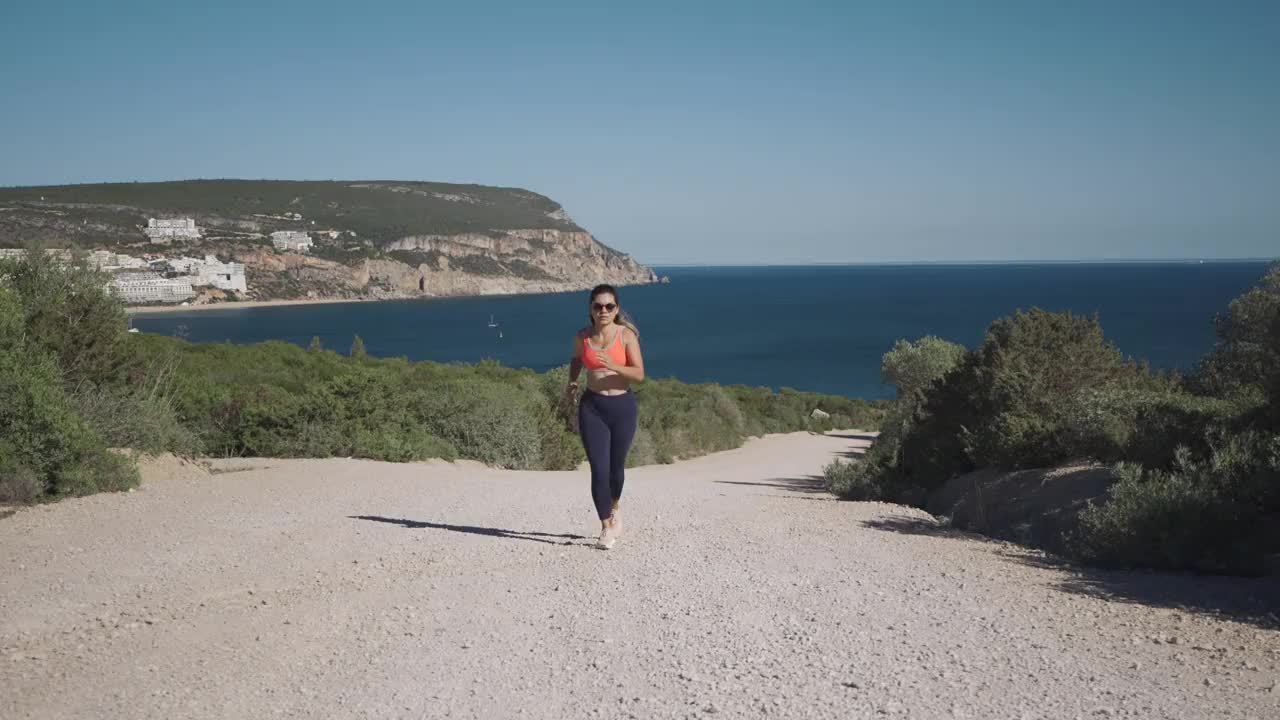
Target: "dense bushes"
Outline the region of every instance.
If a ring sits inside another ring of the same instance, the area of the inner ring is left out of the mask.
[[[1122,357],[1104,338],[1097,320],[1033,309],[993,322],[980,349],[954,356],[934,350],[928,362],[917,357],[934,342],[898,343],[884,361],[886,382],[908,379],[884,418],[882,435],[863,462],[828,466],[826,475],[832,490],[849,499],[889,499],[920,505],[947,480],[980,468],[1044,468],[1072,461],[1117,463],[1118,480],[1107,499],[1084,513],[1070,543],[1079,557],[1098,563],[1239,572],[1257,572],[1267,554],[1280,550],[1280,536],[1262,531],[1280,520],[1280,271],[1274,267],[1257,287],[1236,300],[1216,322],[1219,341],[1189,380],[1157,374]],[[949,357],[960,360],[947,370]],[[898,370],[903,365],[923,372]]]
[[[1231,303],[1226,314],[1216,319],[1217,343],[1187,385],[1202,394],[1141,418],[1143,440],[1130,444],[1129,455],[1147,467],[1127,463],[1119,467],[1120,479],[1112,489],[1107,502],[1083,513],[1077,544],[1080,556],[1101,564],[1121,566],[1141,565],[1251,574],[1263,571],[1266,558],[1280,551],[1280,355],[1280,267],[1273,267],[1258,285]],[[1176,446],[1172,463],[1162,470],[1169,446]]]
[[[927,336],[915,342],[899,340],[882,359],[881,372],[882,381],[895,387],[896,397],[881,419],[879,436],[864,458],[855,462],[835,461],[824,470],[830,491],[846,499],[855,500],[871,500],[885,498],[901,499],[904,489],[891,486],[901,463],[902,441],[913,429],[919,407],[934,384],[952,371],[965,355],[964,347],[932,336]]]
[[[176,338],[127,333],[122,304],[105,290],[107,277],[77,264],[65,267],[38,252],[21,262],[0,262],[0,398],[0,499],[25,501],[128,487],[138,479],[130,457],[107,448],[188,454],[305,457],[351,456],[396,461],[467,458],[516,469],[571,469],[583,462],[583,451],[571,424],[576,409],[563,397],[567,366],[543,374],[506,368],[492,361],[464,366],[369,357],[360,338],[353,338],[349,357],[324,349],[317,338],[307,350],[287,343],[193,345]],[[636,389],[642,421],[630,458],[631,464],[663,462],[738,446],[746,437],[765,433],[875,425],[879,407],[862,401],[793,391],[649,381]]]
[[[877,470],[881,484],[893,499],[908,499],[933,490],[954,476],[990,465],[1012,469],[1045,467],[1076,459],[1118,460],[1134,459],[1155,467],[1168,467],[1178,444],[1205,446],[1201,438],[1205,425],[1229,423],[1239,409],[1234,403],[1189,395],[1170,378],[1152,375],[1143,367],[1124,358],[1103,336],[1097,319],[1036,309],[994,321],[982,346],[971,353],[945,355],[958,363],[909,395],[901,391],[882,426],[894,451],[893,460]],[[901,352],[886,354],[886,365]]]
[[[22,262],[0,261],[0,281],[12,291],[18,304],[17,308],[29,345],[52,354],[66,383],[71,386],[87,383],[104,384],[121,383],[129,379],[129,373],[137,368],[139,358],[128,347],[125,312],[122,303],[105,289],[109,277],[80,263],[66,266],[42,252],[29,252]]]
[[[1127,462],[1118,467],[1119,478],[1106,502],[1083,512],[1076,545],[1080,556],[1101,564],[1120,566],[1144,565],[1218,572],[1258,573],[1263,570],[1266,557],[1280,551],[1280,428],[1276,387],[1280,377],[1280,267],[1274,267],[1255,288],[1231,303],[1226,314],[1215,320],[1218,342],[1186,385],[1200,395],[1181,395],[1137,409],[1133,435],[1124,452]]]
[[[972,352],[934,350],[934,373],[928,383],[917,383],[910,393],[900,392],[885,427],[891,429],[892,457],[874,450],[871,454],[877,481],[869,485],[880,488],[886,498],[920,504],[928,493],[956,475],[989,465],[1013,468],[1046,466],[1095,451],[1099,438],[1079,433],[1079,409],[1098,388],[1114,388],[1128,391],[1155,385],[1142,368],[1125,360],[1115,348],[1104,341],[1097,319],[1033,310],[997,320],[989,328],[984,345]],[[903,357],[902,346],[886,356],[886,369]],[[1109,424],[1101,421],[1088,427],[1102,429]],[[922,339],[920,348],[930,346]]]
[[[1280,375],[1280,268],[1273,268],[1258,285],[1231,302],[1226,313],[1215,318],[1217,341],[1213,350],[1202,360],[1189,384],[1193,390],[1201,394],[1225,397],[1243,395],[1259,399]]]
[[[0,501],[28,502],[43,497],[54,497],[128,488],[137,482],[136,471],[125,457],[109,452],[103,439],[77,414],[65,388],[63,375],[52,353],[33,340],[24,322],[26,313],[16,293],[0,284],[0,399]]]
[[[1087,453],[1091,448],[1077,444],[1071,410],[1082,396],[1099,388],[1136,389],[1146,382],[1146,374],[1105,341],[1097,319],[1035,310],[994,321],[981,348],[948,381],[957,392],[940,397],[964,399],[962,404],[931,404],[929,408],[937,424],[957,426],[968,465],[980,467],[991,465],[1013,468],[1044,467]],[[929,452],[928,444],[913,450]],[[935,476],[931,481],[946,480]]]
[[[823,431],[835,428],[876,427],[880,413],[877,407],[863,401],[784,389],[777,394],[767,389],[742,386],[690,385],[668,380],[650,380],[636,387],[642,435],[637,441],[642,455],[651,452],[656,462],[670,462],[676,459],[737,447],[745,437],[800,430]],[[812,416],[815,408],[830,415],[825,418]]]
[[[905,340],[898,340],[882,359],[881,374],[883,383],[895,386],[897,398],[904,399],[925,391],[936,381],[956,366],[964,357],[965,347],[933,336],[926,336],[913,343]]]
[[[140,338],[151,346],[174,346],[184,354],[175,393],[180,415],[203,439],[201,450],[212,455],[323,456],[350,455],[392,460],[467,457],[510,468],[572,469],[583,460],[580,442],[570,429],[574,409],[561,402],[568,368],[562,367],[541,375],[485,362],[472,366],[342,357],[324,350],[305,351],[287,343],[273,342],[255,346],[189,345],[165,337]],[[875,423],[875,410],[869,403],[813,394],[653,380],[636,387],[642,426],[631,462],[663,462],[738,446],[745,437],[769,432],[830,429],[838,423]],[[810,415],[815,407],[832,414],[821,421]]]
[[[574,460],[557,434],[564,434],[543,381],[531,371],[515,371],[488,362],[472,367],[342,356],[320,349],[308,351],[280,341],[253,346],[191,345],[167,338],[149,336],[139,339],[154,347],[171,346],[183,354],[175,388],[179,417],[201,437],[200,451],[213,455],[244,455],[298,457],[354,456],[397,461],[467,457],[510,468],[564,467]]]
[[[1119,448],[1098,458],[1107,461],[1126,460],[1151,469],[1166,469],[1172,466],[1179,448],[1185,448],[1197,457],[1205,457],[1211,452],[1210,439],[1214,433],[1232,432],[1241,427],[1239,419],[1247,405],[1237,401],[1194,395],[1174,390],[1161,393],[1140,393],[1129,402],[1111,408],[1111,416],[1128,422],[1127,432],[1117,436]]]
[[[391,460],[464,457],[516,469],[569,469],[584,460],[579,440],[570,428],[574,409],[561,401],[568,371],[564,366],[543,374],[507,368],[490,361],[468,366],[342,356],[319,348],[307,351],[286,343],[270,342],[255,346],[191,345],[170,338],[140,337],[157,354],[166,346],[181,352],[183,358],[174,390],[181,421],[200,435],[202,452],[218,455],[306,456],[357,456]],[[652,380],[636,387],[642,425],[631,462],[663,462],[738,446],[748,436],[801,429],[824,430],[853,423],[874,424],[877,412],[870,403],[814,394]],[[822,420],[811,417],[815,407],[832,415]]]
[[[1121,463],[1117,469],[1118,479],[1104,504],[1091,506],[1082,513],[1075,547],[1079,556],[1100,565],[1125,567],[1138,565],[1248,574],[1261,573],[1267,549],[1275,549],[1278,538],[1274,518],[1280,507],[1280,437],[1249,432],[1228,436],[1206,457],[1198,457],[1185,447],[1179,450],[1171,471],[1145,469],[1134,463]]]

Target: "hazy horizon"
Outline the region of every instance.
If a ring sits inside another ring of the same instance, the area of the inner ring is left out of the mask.
[[[580,2],[547,7],[497,2],[468,6],[394,2],[363,4],[283,2],[260,8],[127,1],[109,4],[22,5],[0,30],[0,131],[0,184],[14,186],[204,178],[340,179],[387,178],[520,187],[549,196],[602,241],[651,265],[942,263],[1274,258],[1280,243],[1280,163],[1280,3],[1078,3],[1061,7],[989,2],[981,11],[945,3],[770,3],[750,9],[723,2],[612,7]]]

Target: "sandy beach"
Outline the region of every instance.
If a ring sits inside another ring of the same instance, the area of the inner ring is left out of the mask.
[[[754,439],[738,450],[629,471],[623,507],[624,536],[611,552],[592,548],[596,524],[584,472],[511,472],[469,462],[396,464],[351,460],[214,460],[210,468],[169,458],[147,462],[141,489],[20,510],[0,523],[0,718],[420,718],[761,717],[806,718],[1263,718],[1280,714],[1280,635],[1264,616],[1278,596],[1264,581],[1150,573],[1102,572],[1063,565],[1036,553],[947,531],[922,511],[892,505],[834,501],[815,477],[831,458],[860,453],[868,436],[838,431],[827,435],[800,433]]]

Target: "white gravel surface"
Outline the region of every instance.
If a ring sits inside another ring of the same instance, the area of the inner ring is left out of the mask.
[[[615,717],[944,718],[1280,718],[1280,633],[1274,629],[1274,581],[1095,571],[1057,565],[1038,554],[941,530],[921,511],[883,504],[838,502],[822,492],[816,476],[830,459],[867,444],[855,433],[797,434],[754,439],[740,449],[670,465],[629,470],[623,506],[625,535],[611,552],[590,547],[597,531],[586,473],[498,471],[470,463],[391,464],[356,460],[223,461],[212,476],[173,459],[149,463],[141,489],[21,510],[0,522],[0,718],[570,718]]]

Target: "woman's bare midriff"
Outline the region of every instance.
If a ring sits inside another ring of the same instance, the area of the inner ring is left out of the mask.
[[[604,395],[617,395],[625,393],[629,388],[629,381],[614,371],[602,368],[600,369],[587,369],[587,389],[594,393]]]

